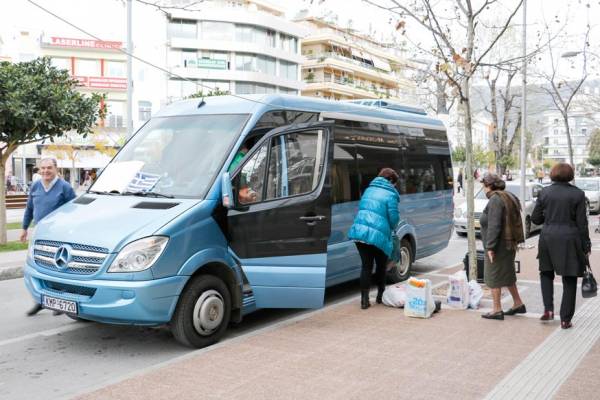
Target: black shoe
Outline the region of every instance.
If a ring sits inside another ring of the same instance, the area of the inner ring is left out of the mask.
[[[505,311],[504,310],[504,315],[507,315],[524,314],[527,312],[524,304],[521,305],[515,308],[510,308],[509,310]]]
[[[540,320],[543,322],[551,321],[554,319],[554,315],[553,311],[545,311],[543,315],[541,316]]]
[[[43,309],[43,307],[39,304],[36,303],[26,314],[28,316],[33,316]]]
[[[504,320],[504,315],[503,311],[498,311],[500,312],[492,313],[487,313],[480,316],[485,319]]]
[[[572,321],[561,321],[561,328],[564,329],[568,329],[572,327],[573,326],[571,322]]]
[[[382,304],[382,297],[385,289],[378,289],[377,295],[376,298],[376,303],[378,304]]]
[[[369,296],[369,292],[368,290],[366,290],[361,291],[361,309],[366,309],[370,307]]]

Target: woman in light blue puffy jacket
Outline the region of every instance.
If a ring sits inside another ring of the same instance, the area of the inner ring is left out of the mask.
[[[361,294],[361,309],[370,308],[369,293],[374,260],[376,265],[376,275],[378,290],[376,302],[381,303],[385,284],[386,264],[393,251],[392,234],[399,221],[399,213],[398,209],[399,197],[395,185],[399,178],[398,174],[391,168],[384,168],[379,172],[378,177],[373,180],[363,194],[359,204],[359,210],[353,224],[348,233],[349,239],[354,240],[362,261],[362,268],[360,280]]]

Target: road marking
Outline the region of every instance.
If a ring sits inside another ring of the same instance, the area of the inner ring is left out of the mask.
[[[23,341],[29,340],[41,336],[46,337],[51,336],[62,333],[72,331],[86,327],[91,326],[88,324],[74,322],[70,324],[65,326],[53,329],[37,332],[1,341],[0,342],[0,347]]]
[[[558,328],[532,352],[515,368],[487,395],[485,399],[547,399],[552,397],[575,370],[581,361],[587,354],[600,336],[600,296],[585,303],[578,311],[573,320],[573,328],[566,330]]]

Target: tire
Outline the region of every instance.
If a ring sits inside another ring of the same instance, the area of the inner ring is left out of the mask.
[[[526,220],[525,227],[525,238],[529,238],[531,236],[531,232],[532,224],[530,219],[529,216]]]
[[[412,253],[412,248],[410,242],[406,239],[402,239],[400,247],[401,258],[400,262],[394,264],[392,268],[388,271],[387,276],[387,280],[392,283],[395,283],[403,281],[409,278],[412,264],[414,257]]]
[[[195,348],[202,348],[215,343],[220,340],[227,328],[231,315],[231,295],[225,283],[220,279],[212,275],[200,275],[193,278],[186,287],[180,298],[170,323],[172,332],[176,340],[185,346]]]

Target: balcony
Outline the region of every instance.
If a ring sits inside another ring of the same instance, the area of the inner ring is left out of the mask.
[[[334,53],[328,52],[311,55],[313,54],[305,55],[307,62],[303,65],[303,69],[314,68],[318,65],[327,63],[335,65],[333,66],[345,70],[349,70],[356,74],[364,75],[372,79],[374,79],[397,85],[400,80],[405,80],[405,78],[395,73],[391,73],[377,68],[370,64]]]
[[[317,91],[330,91],[342,94],[356,98],[362,98],[375,99],[380,98],[399,99],[394,94],[389,91],[385,91],[379,90],[362,85],[357,85],[351,80],[345,79],[333,78],[329,80],[324,80],[304,79],[305,86],[302,91],[304,92]]]

